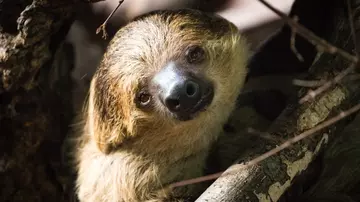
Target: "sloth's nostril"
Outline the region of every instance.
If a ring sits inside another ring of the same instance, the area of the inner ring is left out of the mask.
[[[169,99],[171,98],[165,100],[165,102],[166,106],[172,111],[177,111],[180,107],[180,101],[177,99]]]
[[[189,81],[188,83],[187,81],[186,88],[186,95],[190,97],[195,96],[198,92],[199,87],[198,84],[195,83],[191,81]]]

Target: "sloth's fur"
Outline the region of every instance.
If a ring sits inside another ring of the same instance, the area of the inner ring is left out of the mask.
[[[246,43],[234,25],[221,17],[193,10],[183,9],[170,11],[155,11],[137,18],[119,30],[110,43],[104,56],[92,80],[82,119],[85,123],[77,134],[77,140],[73,152],[76,159],[77,179],[76,183],[78,199],[82,202],[119,202],[142,201],[163,201],[172,197],[185,197],[198,194],[203,190],[195,185],[182,187],[172,190],[163,188],[171,183],[182,180],[202,176],[205,162],[210,147],[220,134],[223,125],[227,120],[235,105],[236,99],[242,88],[247,71],[246,66],[248,55]],[[204,76],[214,84],[214,98],[209,106],[189,121],[180,121],[174,118],[161,103],[154,103],[151,109],[145,110],[137,108],[134,100],[139,89],[143,85],[166,65],[170,61],[184,62],[183,55],[187,46],[196,44],[202,46],[206,53],[206,60],[198,69]]]

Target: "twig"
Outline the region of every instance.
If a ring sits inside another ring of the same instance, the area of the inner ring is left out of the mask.
[[[303,56],[300,54],[296,48],[295,44],[296,32],[296,27],[291,27],[291,31],[290,46],[291,49],[298,59],[299,61],[303,62],[304,60]],[[294,16],[294,21],[298,22],[298,17],[296,16]]]
[[[105,39],[107,39],[108,35],[106,31],[106,26],[109,20],[114,14],[118,9],[124,1],[125,0],[120,0],[118,4],[115,8],[110,14],[106,20],[105,20],[103,24],[102,24],[97,28],[96,33],[97,35],[101,30],[103,33],[102,38]]]
[[[309,91],[304,97],[300,99],[299,104],[302,104],[310,100],[310,99],[314,99],[315,97],[329,88],[334,84],[338,83],[340,81],[347,75],[355,69],[355,65],[353,62],[350,66],[343,71],[338,74],[335,78],[325,83],[321,86],[315,90],[309,90]]]
[[[327,81],[321,80],[306,80],[294,79],[293,81],[293,85],[304,87],[318,87],[324,84]]]
[[[277,137],[273,137],[270,133],[266,132],[263,132],[250,127],[247,130],[248,133],[252,135],[255,135],[267,140],[274,141],[285,141],[285,139]]]
[[[279,146],[253,159],[239,168],[243,169],[255,165],[272,156],[287,148],[297,142],[305,138],[310,136],[319,131],[354,113],[360,110],[360,104],[358,104],[353,107],[347,110],[340,113],[336,116],[323,122],[312,128],[288,140]],[[235,174],[235,170],[236,171],[240,170],[238,168],[226,173],[222,172],[215,173],[213,174],[200,177],[182,181],[171,184],[168,186],[171,188],[179,187],[188,185],[202,182],[216,179],[222,176],[230,174]]]
[[[260,2],[265,6],[275,13],[292,28],[300,35],[306,39],[311,43],[317,47],[322,49],[326,52],[330,53],[331,54],[337,54],[349,61],[353,61],[351,62],[356,63],[358,62],[358,58],[357,57],[352,55],[341,49],[336,47],[323,39],[314,34],[313,32],[301,25],[294,20],[289,17],[285,14],[274,7],[264,0],[257,0]]]
[[[354,23],[353,16],[353,12],[351,7],[351,3],[350,0],[347,0],[347,6],[349,22],[350,26],[351,32],[352,37],[355,49],[355,55],[358,56],[357,45],[357,41],[356,36]]]

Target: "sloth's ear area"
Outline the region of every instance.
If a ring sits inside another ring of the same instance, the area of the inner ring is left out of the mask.
[[[95,141],[98,147],[103,153],[107,154],[111,152],[122,144],[124,140],[130,138],[126,125],[123,123],[127,123],[127,118],[124,114],[124,107],[130,107],[128,106],[122,106],[121,103],[127,103],[122,101],[128,97],[122,95],[118,95],[119,90],[117,88],[116,82],[112,81],[106,76],[102,73],[103,74],[96,74],[93,79],[91,83],[89,99],[88,106],[88,122],[89,132],[92,137],[95,138]]]

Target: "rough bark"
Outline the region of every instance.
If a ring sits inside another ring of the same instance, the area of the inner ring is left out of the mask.
[[[61,156],[60,150],[62,141],[66,134],[71,116],[71,80],[70,73],[72,64],[70,60],[66,63],[58,61],[64,61],[64,55],[69,54],[69,46],[62,43],[72,22],[74,1],[68,0],[1,0],[0,5],[0,133],[0,201],[63,201],[68,197],[65,193],[66,187],[64,187],[65,181],[60,176]]]
[[[285,150],[251,167],[240,169],[234,174],[228,174],[232,169],[241,167],[242,164],[233,165],[204,192],[196,201],[276,201],[287,200],[292,201],[305,192],[308,184],[312,184],[318,179],[314,178],[322,171],[313,165],[318,156],[322,153],[327,142],[334,141],[349,121],[341,121],[317,133],[314,137],[300,142]],[[360,82],[343,81],[343,83],[334,86],[311,102],[300,105],[296,104],[299,97],[293,98],[292,102],[269,128],[268,131],[275,140],[261,139],[256,140],[256,147],[240,157],[239,162],[244,163],[278,145],[284,140],[311,128],[353,105],[358,103],[360,92]],[[339,47],[354,54],[354,45],[352,41],[350,28],[345,1],[316,1],[324,4],[318,8],[313,2],[305,0],[298,0],[293,7],[292,14],[298,14],[300,21],[304,18],[303,24],[311,23],[321,18],[320,13],[327,9],[334,11],[327,19],[325,29],[316,31],[316,27],[312,27],[313,31]],[[302,39],[297,41],[299,52],[307,59],[305,63],[300,63],[293,58],[289,45],[290,33],[289,28],[284,28],[280,33],[267,43],[251,64],[260,69],[262,65],[270,69],[283,68],[298,68],[300,73],[309,66],[314,58],[314,49]],[[349,62],[338,56],[330,55],[326,53],[320,53],[310,68],[308,79],[331,79],[335,75],[349,66]],[[360,1],[351,0],[354,13],[356,35],[359,36],[360,27],[357,9]],[[321,192],[326,193],[339,179],[330,182],[322,191],[321,184],[309,191],[313,195]],[[347,178],[341,177],[346,181],[341,184],[343,188],[348,184],[358,184],[357,178]],[[355,161],[358,155],[355,150],[349,158]],[[306,93],[306,89],[300,89],[299,94],[300,98]],[[333,148],[333,152],[340,153],[341,148]],[[353,168],[352,175],[357,173],[353,165],[349,171]],[[319,9],[318,13],[310,11],[315,8]],[[300,183],[299,191],[294,185]],[[334,175],[334,171],[325,171]],[[331,167],[333,158],[327,168]],[[320,179],[319,183],[327,184]],[[344,145],[352,149],[354,146]],[[337,189],[338,192],[348,191]]]

